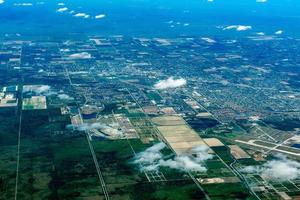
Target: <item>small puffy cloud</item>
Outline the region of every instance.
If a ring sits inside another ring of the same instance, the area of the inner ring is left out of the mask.
[[[257,3],[266,3],[268,1],[266,0],[256,0]]]
[[[91,54],[86,52],[82,52],[80,53],[76,53],[69,55],[69,58],[72,59],[90,59],[91,58]]]
[[[119,130],[109,126],[101,124],[102,123],[96,122],[94,123],[83,123],[75,125],[76,124],[68,124],[66,128],[71,130],[84,131],[98,130],[97,134],[93,133],[91,133],[91,136],[103,137],[106,138],[108,134],[109,135],[113,135],[115,136],[117,135],[122,136],[123,134],[123,132]]]
[[[259,33],[255,33],[260,36],[264,36],[266,34],[263,32],[257,32]]]
[[[61,52],[68,52],[72,51],[68,48],[63,48],[65,49],[60,49]]]
[[[33,4],[31,3],[16,3],[12,5],[16,6],[33,6]]]
[[[280,35],[284,33],[283,32],[282,30],[279,30],[275,32],[276,35]]]
[[[240,31],[244,31],[252,29],[252,26],[240,25],[232,25],[228,26],[222,29],[225,30],[233,30]]]
[[[66,7],[61,8],[57,9],[57,12],[64,12],[68,10],[68,8]]]
[[[213,39],[206,37],[202,37],[201,39],[209,43],[215,43],[217,42]]]
[[[244,173],[251,174],[259,172],[260,170],[259,166],[246,166],[248,167],[244,167],[243,169],[239,170]]]
[[[64,94],[58,94],[58,98],[62,100],[74,100],[74,98],[69,96],[70,95]]]
[[[51,91],[51,87],[48,85],[35,85],[33,86],[24,86],[23,89],[23,93],[28,93],[26,92],[33,93],[36,95],[46,95],[46,96],[54,94]]]
[[[191,151],[195,156],[184,155],[176,156],[172,159],[164,159],[164,154],[163,156],[162,151],[166,146],[163,142],[156,144],[149,148],[144,151],[137,154],[133,163],[139,165],[141,171],[157,171],[161,167],[166,167],[177,170],[185,172],[192,171],[199,171],[203,172],[207,170],[205,166],[203,165],[204,161],[214,158],[212,157],[214,156],[208,153],[209,149],[208,147],[203,145],[196,148]]]
[[[34,91],[40,94],[43,93],[48,92],[50,90],[50,86],[46,85],[43,85],[39,87]]]
[[[171,88],[175,88],[180,87],[186,85],[186,80],[182,78],[178,79],[175,79],[172,77],[169,78],[165,80],[162,80],[156,83],[154,86],[155,89],[162,90]]]
[[[74,15],[75,17],[88,18],[91,16],[85,13],[78,13]]]
[[[144,151],[137,154],[133,162],[135,164],[139,164],[140,166],[141,171],[148,171],[157,170],[157,169],[159,166],[159,161],[163,158],[163,154],[161,152],[166,146],[165,144],[161,142],[150,147]]]
[[[182,171],[196,171],[203,172],[207,171],[206,167],[201,164],[205,162],[205,161],[213,158],[213,155],[208,153],[209,152],[209,148],[205,145],[201,145],[193,149],[192,152],[195,156],[191,157],[192,156],[177,156],[172,160],[173,159],[165,160],[161,160],[159,163],[160,166],[168,167]]]
[[[239,25],[236,29],[238,31],[243,31],[248,30],[253,28],[250,26],[243,26]]]
[[[99,123],[81,123],[83,124],[75,125],[69,125],[68,124],[67,129],[71,129],[81,131],[87,131],[95,129],[99,129],[103,126]]]
[[[198,162],[203,162],[205,161],[213,158],[213,155],[208,153],[210,149],[209,148],[209,147],[205,145],[202,145],[198,146],[196,148],[192,149],[192,152],[195,156],[196,154],[195,160]]]
[[[177,156],[179,157],[175,157],[173,160],[171,159],[164,161],[166,160],[161,160],[159,164],[161,165],[159,166],[168,167],[174,169],[180,170],[183,171],[196,171],[203,172],[207,171],[206,167],[194,161],[191,157],[185,156]]]
[[[6,2],[4,0],[0,0],[0,4],[2,4]]]
[[[103,14],[98,14],[100,15],[96,15],[95,18],[96,19],[101,19],[105,17],[107,15]]]
[[[281,180],[282,181],[289,180],[293,180],[299,178],[300,174],[300,163],[295,161],[289,160],[285,158],[286,159],[280,160],[274,160],[269,162],[264,165],[264,169],[261,175],[267,179]]]
[[[48,96],[55,95],[56,93],[52,91],[51,92],[51,87],[47,85],[43,85],[37,88],[36,89],[34,92],[39,95],[43,95]]]
[[[60,6],[62,6],[66,5],[62,2],[61,2],[56,5]]]
[[[261,175],[264,179],[269,180],[280,181],[284,182],[285,181],[294,180],[300,178],[300,163],[296,161],[288,159],[288,158],[282,155],[277,155],[276,159],[269,161],[268,161],[261,166],[248,166],[242,169],[241,172],[248,173],[257,173]]]

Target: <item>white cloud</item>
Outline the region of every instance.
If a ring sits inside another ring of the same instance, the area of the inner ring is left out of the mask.
[[[202,162],[213,158],[213,155],[208,153],[209,151],[209,147],[205,145],[202,145],[198,146],[196,148],[192,149],[192,153],[196,155],[196,158],[195,158],[197,162]]]
[[[61,8],[57,9],[57,12],[64,12],[68,10],[68,8],[66,7]]]
[[[122,131],[119,130],[106,125],[104,125],[98,122],[94,122],[96,123],[84,123],[76,125],[70,124],[65,127],[68,129],[80,131],[86,131],[95,130],[99,130],[100,132],[96,133],[98,134],[92,133],[91,136],[95,136],[99,137],[99,136],[103,137],[107,137],[107,133],[109,135],[115,135],[113,136],[119,135],[123,135]]]
[[[281,181],[288,180],[293,180],[298,178],[300,174],[300,163],[298,162],[286,159],[282,159],[284,160],[274,160],[267,163],[263,166],[265,167],[262,173],[262,176],[268,179],[283,180]]]
[[[82,52],[80,53],[76,53],[69,55],[69,58],[72,59],[90,59],[91,58],[91,54],[86,52]]]
[[[261,36],[254,37],[250,37],[248,38],[254,41],[268,41],[276,39],[272,36],[267,36],[259,35]]]
[[[96,15],[95,18],[96,19],[101,19],[105,17],[107,15],[103,14],[98,14],[100,15]]]
[[[156,144],[142,152],[137,154],[134,161],[135,164],[139,164],[141,171],[157,171],[161,167],[166,167],[186,172],[189,171],[200,171],[202,172],[207,170],[203,163],[205,161],[214,157],[208,153],[209,149],[208,147],[203,145],[196,148],[191,151],[196,156],[190,156],[186,155],[176,156],[172,159],[165,160],[163,155],[161,152],[166,146],[163,142]]]
[[[66,5],[62,2],[61,2],[56,5],[60,6],[62,6]]]
[[[268,161],[261,166],[248,166],[241,170],[241,172],[248,173],[256,173],[260,174],[263,178],[267,180],[284,181],[294,180],[300,178],[300,163],[296,161],[288,159],[288,158],[282,155],[277,155],[276,159],[269,161]]]
[[[2,4],[6,2],[4,0],[0,0],[0,4]]]
[[[186,85],[186,80],[182,78],[178,79],[173,79],[175,78],[171,77],[166,80],[162,80],[158,82],[154,85],[155,89],[161,90],[171,88],[175,88],[180,87]]]
[[[91,16],[85,13],[78,13],[73,16],[77,17],[88,18]]]
[[[142,171],[147,171],[158,170],[156,169],[160,166],[158,164],[161,159],[162,159],[163,155],[161,152],[166,146],[163,142],[156,144],[151,147],[150,147],[144,151],[137,154],[134,161],[135,164],[139,164]]]
[[[225,30],[232,30],[233,29],[237,31],[244,31],[252,29],[252,26],[238,25],[230,25],[232,26],[228,26],[222,29]]]
[[[213,39],[206,37],[202,37],[201,39],[209,43],[215,43],[217,42]]]
[[[263,3],[267,2],[267,0],[256,0],[257,3]]]
[[[244,168],[240,170],[241,172],[250,174],[259,172],[260,170],[258,166],[246,166],[248,167],[244,167]]]
[[[24,93],[28,92],[33,93],[36,95],[47,95],[48,97],[49,93],[51,95],[52,93],[50,92],[51,88],[49,85],[36,85],[32,86],[25,86],[23,87],[23,91]]]
[[[280,35],[284,32],[281,30],[279,30],[275,32],[276,35]]]
[[[32,6],[34,4],[30,3],[16,3],[12,5],[16,6]]]
[[[42,94],[48,96],[54,94],[50,91],[51,89],[51,87],[47,85],[44,85],[40,86],[35,89],[35,93],[40,95]]]
[[[70,49],[68,48],[63,48],[65,49],[60,49],[61,52],[70,52]]]
[[[257,32],[259,33],[255,33],[260,36],[264,36],[266,34],[263,32]]]
[[[214,2],[214,0],[206,0],[209,2]]]
[[[174,160],[168,159],[170,160],[162,160],[159,162],[160,166],[167,167],[174,169],[180,170],[183,171],[199,171],[203,172],[207,171],[206,167],[198,163],[190,157],[186,156],[177,156],[179,157],[175,157]]]
[[[70,95],[64,94],[58,94],[58,98],[62,100],[74,100],[74,98],[69,96]]]
[[[68,125],[67,127],[68,129],[72,129],[80,131],[87,131],[95,129],[99,129],[103,126],[99,123],[90,123],[92,124],[86,123],[81,123],[83,124],[75,125]]]

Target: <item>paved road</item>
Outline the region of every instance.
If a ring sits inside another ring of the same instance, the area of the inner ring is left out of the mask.
[[[22,121],[22,89],[23,85],[21,84],[19,85],[18,86],[19,91],[18,96],[19,100],[18,101],[18,107],[19,119],[18,136],[17,152],[17,156],[16,173],[15,191],[14,199],[17,200],[18,194],[18,187],[19,175],[20,157],[20,145],[21,141]]]
[[[88,132],[89,131],[85,131],[86,137],[90,150],[95,166],[98,176],[102,189],[103,192],[106,200],[110,200],[110,197],[108,192],[106,186],[101,170],[96,156],[95,152],[90,140],[90,136]],[[65,68],[66,75],[68,80],[69,80],[69,84],[72,86],[74,86],[70,77],[68,70]],[[80,109],[79,110],[79,106],[77,103],[78,108],[78,112],[80,117],[81,123],[83,123],[82,115]]]
[[[98,176],[102,189],[103,192],[106,200],[110,200],[109,193],[108,193],[104,179],[99,165],[95,152],[90,140],[90,136],[88,131],[85,131],[87,141],[88,141],[89,146],[92,157],[95,165]],[[78,110],[81,122],[83,123],[82,115],[80,110],[78,107]]]

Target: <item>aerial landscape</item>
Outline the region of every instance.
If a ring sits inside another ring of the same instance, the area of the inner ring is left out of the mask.
[[[0,0],[0,200],[203,200],[300,200],[300,2],[296,0],[70,0]]]

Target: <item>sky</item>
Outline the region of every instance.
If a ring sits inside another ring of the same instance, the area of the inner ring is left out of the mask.
[[[183,35],[216,35],[237,34],[233,29],[224,32],[223,28],[229,26],[234,25],[251,26],[251,33],[258,32],[263,32],[267,34],[273,34],[279,30],[283,30],[285,34],[296,36],[300,36],[300,4],[298,0],[171,0],[88,0],[39,0],[0,0],[0,21],[1,25],[0,34],[10,33],[29,34],[41,34],[45,35],[82,33],[87,34],[112,35],[120,34],[131,36],[170,36],[168,37]],[[241,35],[247,33],[244,31],[238,31]]]

